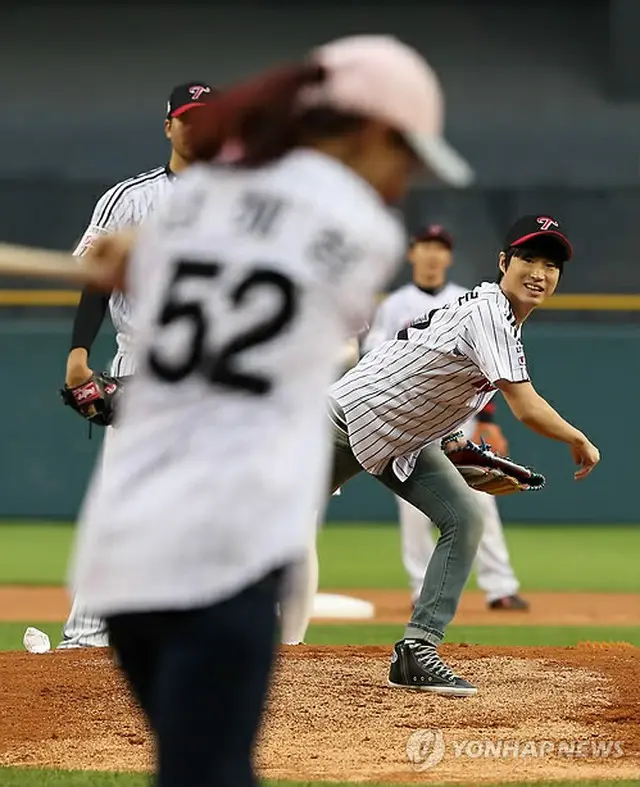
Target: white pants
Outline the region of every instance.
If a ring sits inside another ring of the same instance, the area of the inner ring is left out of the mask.
[[[75,595],[69,615],[63,627],[63,639],[57,648],[94,647],[107,647],[109,643],[107,634],[106,623],[102,618],[94,614],[83,604],[82,599]],[[102,445],[98,460],[100,467],[108,450],[114,427],[106,427]]]
[[[478,505],[482,510],[484,522],[484,529],[475,562],[475,568],[479,587],[485,592],[489,603],[499,598],[512,595],[517,592],[519,585],[512,568],[495,497],[482,492],[474,491]],[[425,572],[435,547],[432,523],[424,514],[397,496],[400,522],[402,557],[405,570],[408,576],[413,599],[417,598],[421,589]]]

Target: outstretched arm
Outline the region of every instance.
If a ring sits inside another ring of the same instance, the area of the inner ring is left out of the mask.
[[[583,433],[574,427],[557,413],[535,390],[531,382],[509,382],[500,380],[495,383],[501,391],[514,416],[533,431],[543,436],[566,443],[570,448],[574,461],[580,468],[574,473],[577,480],[589,474],[600,460],[600,454],[598,450]]]

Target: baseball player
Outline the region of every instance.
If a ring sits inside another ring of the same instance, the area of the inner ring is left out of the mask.
[[[195,110],[189,137],[195,153],[207,163],[233,142],[227,165],[195,164],[181,176],[166,200],[135,234],[101,240],[90,254],[115,265],[114,283],[125,288],[136,304],[132,350],[136,372],[125,389],[110,448],[93,479],[82,509],[73,573],[75,587],[88,606],[106,618],[110,642],[155,734],[159,787],[247,787],[256,783],[250,757],[267,689],[275,642],[276,606],[283,571],[306,551],[312,514],[324,496],[330,460],[326,397],[343,343],[371,315],[376,295],[398,266],[406,240],[402,226],[387,204],[403,197],[421,160],[460,186],[467,182],[468,167],[440,136],[442,99],[436,77],[418,53],[388,36],[356,36],[321,47],[303,63],[283,67],[223,93],[210,106]]]
[[[333,429],[334,458],[330,491],[364,470],[431,519],[441,532],[426,572],[421,591],[402,640],[394,645],[388,685],[401,688],[417,688],[441,694],[467,696],[477,693],[477,687],[455,673],[441,659],[437,649],[455,612],[475,558],[485,524],[476,497],[446,453],[464,444],[456,430],[480,413],[499,389],[515,417],[538,434],[566,443],[578,468],[574,478],[583,479],[601,459],[598,450],[585,435],[562,418],[534,389],[529,376],[521,335],[522,326],[530,314],[554,293],[565,263],[573,256],[570,242],[556,219],[541,214],[521,217],[508,232],[498,259],[498,283],[483,283],[452,303],[431,311],[368,353],[330,389],[329,411]]]
[[[413,238],[408,254],[412,269],[413,281],[388,296],[379,307],[368,335],[364,339],[362,349],[366,352],[390,339],[414,319],[465,294],[466,289],[447,280],[447,273],[452,261],[453,238],[441,225],[435,224],[426,227]],[[476,491],[477,503],[483,514],[484,528],[476,560],[478,584],[486,594],[489,610],[527,610],[529,604],[517,594],[519,584],[511,565],[495,496]],[[403,563],[409,579],[413,603],[417,602],[426,569],[435,546],[432,534],[432,523],[420,511],[396,495],[399,511]],[[498,425],[494,423],[494,406],[491,401],[476,417],[461,427],[466,436],[478,444],[484,438],[498,453],[507,454],[507,444]]]
[[[194,81],[176,86],[170,93],[164,124],[165,133],[172,146],[168,164],[117,183],[100,197],[94,209],[89,225],[73,253],[78,256],[83,255],[97,239],[109,233],[139,225],[165,197],[178,173],[188,167],[193,158],[185,137],[192,110],[210,99],[214,93],[210,85]],[[117,352],[111,364],[110,372],[114,377],[130,376],[134,371],[134,363],[131,351],[131,317],[130,304],[121,292],[105,293],[86,287],[82,293],[73,324],[71,346],[67,361],[65,383],[70,388],[83,384],[92,377],[93,372],[89,364],[90,351],[108,309],[116,332]],[[87,609],[80,598],[75,597],[67,620],[63,628],[63,639],[58,648],[70,648],[91,646],[104,647],[108,645],[105,621]],[[108,450],[112,427],[108,427],[105,436],[105,450]]]

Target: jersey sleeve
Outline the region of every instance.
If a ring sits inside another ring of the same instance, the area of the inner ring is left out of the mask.
[[[110,294],[92,290],[87,287],[82,291],[81,298],[75,313],[73,325],[70,350],[78,348],[86,349],[89,354],[99,331],[107,311],[109,303]]]
[[[110,189],[100,197],[95,206],[89,223],[82,237],[73,251],[74,256],[82,256],[90,247],[93,241],[100,236],[111,233],[132,225],[133,220],[131,204],[126,195],[119,184]]]
[[[513,327],[497,306],[483,300],[470,314],[466,322],[460,341],[460,351],[476,364],[488,381],[493,384],[500,380],[511,382],[524,382],[529,380],[525,355],[521,340]]]

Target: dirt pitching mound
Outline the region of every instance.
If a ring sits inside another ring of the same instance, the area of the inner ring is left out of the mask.
[[[640,779],[640,729],[636,721],[640,699],[640,650],[629,645],[582,644],[574,648],[536,648],[445,646],[441,651],[455,669],[481,687],[476,698],[451,699],[386,688],[390,649],[374,647],[288,647],[279,654],[266,720],[257,753],[257,764],[263,777],[330,780],[471,783],[572,778]],[[84,769],[145,770],[152,766],[152,749],[145,728],[105,650],[53,652],[40,656],[18,653],[0,653],[0,764]]]

